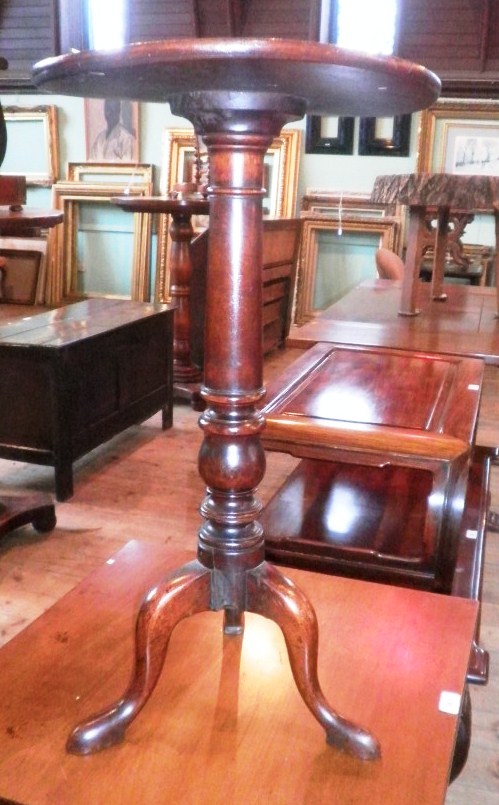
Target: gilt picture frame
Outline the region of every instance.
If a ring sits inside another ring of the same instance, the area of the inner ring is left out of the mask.
[[[325,234],[336,238],[339,245],[343,244],[343,236],[349,234],[360,236],[366,236],[371,241],[370,250],[381,247],[387,248],[393,251],[396,247],[400,223],[398,218],[388,216],[373,220],[361,219],[346,217],[339,221],[329,217],[312,214],[308,216],[302,215],[302,237],[298,269],[298,274],[295,304],[294,324],[300,325],[310,321],[319,311],[315,304],[316,288],[321,242],[321,236]],[[335,271],[334,259],[330,264],[331,272]]]
[[[64,214],[65,226],[53,228],[50,232],[51,246],[51,257],[47,270],[47,288],[46,292],[47,304],[58,304],[62,301],[77,298],[81,296],[78,290],[78,254],[77,243],[80,218],[83,206],[94,205],[97,210],[107,207],[113,197],[125,194],[142,196],[150,193],[149,185],[137,185],[131,186],[115,184],[91,184],[84,182],[60,181],[53,186],[53,207],[62,210]],[[130,287],[125,297],[137,301],[149,301],[150,293],[151,215],[144,213],[129,213],[119,209],[114,205],[109,205],[109,209],[120,214],[123,221],[122,231],[132,228],[133,238]],[[95,296],[113,296],[106,293],[94,293]],[[122,271],[124,267],[120,264],[118,270]]]
[[[465,100],[441,99],[434,105],[421,113],[417,166],[417,172],[452,173],[468,173],[499,176],[499,101],[491,100]],[[471,140],[475,142],[474,154],[466,164],[460,156],[463,152],[465,144]],[[489,157],[484,159],[479,155],[485,152],[485,144],[489,150]]]
[[[3,175],[25,175],[27,186],[35,186],[50,187],[59,177],[59,145],[57,107],[53,105],[31,107],[5,106],[3,109],[7,132],[7,148],[1,170]],[[9,147],[9,143],[15,143],[15,147]]]

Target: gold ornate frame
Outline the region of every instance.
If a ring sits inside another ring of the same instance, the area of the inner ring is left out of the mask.
[[[267,152],[268,162],[272,161],[271,170],[278,173],[270,178],[272,190],[269,199],[268,217],[291,217],[295,215],[300,150],[302,131],[297,129],[284,129],[279,136],[275,138]],[[163,141],[163,156],[161,163],[160,189],[162,194],[169,192],[174,185],[189,180],[185,172],[186,167],[195,151],[195,136],[193,130],[165,129]]]
[[[53,206],[64,211],[64,227],[53,227],[48,237],[52,238],[47,276],[46,301],[48,305],[56,305],[65,299],[76,296],[76,283],[77,261],[76,249],[79,205],[83,203],[100,203],[110,201],[115,196],[126,194],[142,196],[150,194],[150,185],[94,184],[64,181],[56,183],[53,187]],[[132,262],[131,299],[137,301],[149,301],[151,238],[151,216],[146,213],[133,213],[134,225],[134,244]],[[131,215],[123,211],[123,215]]]
[[[302,236],[298,270],[298,276],[295,303],[294,323],[298,325],[303,324],[313,318],[319,312],[314,309],[313,302],[319,252],[319,234],[325,231],[338,232],[340,221],[322,216],[313,215],[308,217],[302,216]],[[374,234],[379,236],[379,246],[393,250],[397,241],[400,224],[399,219],[386,215],[375,220],[357,219],[348,217],[342,218],[341,225],[343,232],[356,232],[366,234]]]
[[[80,163],[70,162],[67,166],[66,177],[67,181],[87,182],[94,184],[102,182],[108,184],[117,179],[120,185],[126,184],[127,187],[138,184],[143,185],[149,184],[152,192],[154,173],[153,175],[154,165],[145,163],[118,163],[104,162]]]
[[[23,156],[18,168],[16,163],[9,165],[9,157],[14,151],[7,146],[7,152],[2,168],[2,175],[25,175],[27,186],[50,186],[57,180],[59,173],[59,144],[56,106],[19,107],[15,106],[5,106],[3,110],[6,123],[8,139],[13,136],[13,126],[19,127],[16,139],[18,146],[15,151]],[[18,136],[22,130],[22,137]],[[22,147],[25,140],[26,147]]]
[[[444,172],[446,149],[451,129],[458,126],[480,128],[486,133],[487,129],[495,130],[494,137],[499,137],[499,101],[469,100],[464,101],[443,99],[421,113],[418,147],[417,172]]]
[[[342,214],[348,217],[371,218],[377,219],[387,216],[394,216],[399,214],[400,206],[395,204],[387,205],[375,203],[370,200],[370,194],[362,193],[354,193],[344,194],[338,191],[328,191],[309,189],[302,198],[301,205],[301,211],[307,214],[324,215],[338,219]]]

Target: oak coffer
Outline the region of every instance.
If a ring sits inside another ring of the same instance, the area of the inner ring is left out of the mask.
[[[173,307],[165,304],[150,304],[124,300],[90,299],[19,320],[0,328],[0,457],[55,467],[55,496],[62,501],[73,494],[72,463],[76,459],[130,426],[148,418],[161,409],[163,429],[172,425]]]

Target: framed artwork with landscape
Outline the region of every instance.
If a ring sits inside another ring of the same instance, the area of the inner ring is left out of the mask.
[[[499,176],[499,102],[492,100],[469,100],[465,101],[444,99],[428,109],[422,112],[419,142],[417,171],[422,172]]]

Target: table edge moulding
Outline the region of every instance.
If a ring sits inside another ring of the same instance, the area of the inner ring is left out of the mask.
[[[394,58],[361,54],[314,42],[272,39],[183,39],[133,44],[117,51],[76,53],[41,61],[32,69],[35,86],[50,93],[88,97],[121,97],[140,101],[169,102],[172,113],[189,120],[207,145],[210,168],[210,231],[207,286],[204,377],[201,391],[206,407],[199,420],[204,434],[199,456],[199,470],[208,490],[200,508],[203,521],[199,530],[197,559],[168,575],[146,595],[136,625],[136,662],[128,688],[114,704],[76,727],[68,741],[68,750],[83,755],[123,741],[126,728],[146,703],[159,680],[171,633],[180,620],[205,610],[224,610],[224,633],[241,634],[245,610],[273,619],[283,631],[295,682],[307,707],[326,732],[327,743],[364,761],[380,758],[381,750],[376,736],[337,713],[325,699],[317,674],[318,630],[314,609],[306,596],[285,576],[265,561],[264,534],[258,518],[262,506],[255,492],[265,473],[265,454],[260,436],[265,423],[258,404],[264,395],[263,382],[261,287],[264,154],[283,126],[309,113],[358,116],[385,116],[412,112],[432,104],[440,92],[440,80],[425,68]]]

